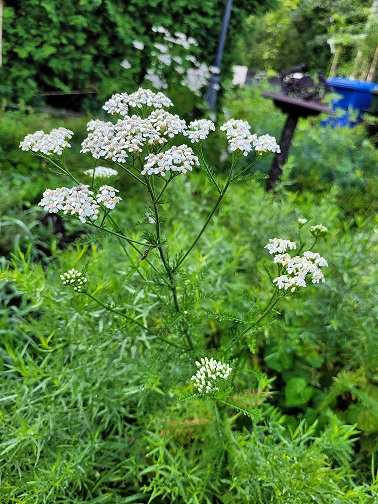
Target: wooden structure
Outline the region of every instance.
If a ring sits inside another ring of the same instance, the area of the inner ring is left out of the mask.
[[[286,80],[287,85],[281,85],[282,93],[267,92],[262,94],[263,97],[273,100],[275,106],[288,116],[283,129],[279,144],[282,151],[275,155],[269,174],[266,185],[266,190],[271,191],[280,179],[282,173],[283,167],[287,161],[290,147],[299,118],[306,118],[310,116],[316,116],[321,113],[325,113],[331,115],[335,115],[335,111],[320,104],[320,99],[323,91],[327,92],[328,88],[322,81],[316,84],[312,78],[308,76],[300,78],[292,77],[287,79],[288,72],[285,77],[281,78]],[[288,94],[294,94],[294,96],[288,96]],[[303,82],[297,82],[303,79]]]

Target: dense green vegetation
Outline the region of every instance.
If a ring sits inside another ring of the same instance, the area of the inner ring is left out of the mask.
[[[239,63],[258,70],[269,70],[277,72],[303,63],[307,65],[312,73],[321,70],[325,75],[329,73],[335,49],[340,51],[336,71],[340,75],[348,76],[352,73],[358,49],[371,65],[378,42],[377,13],[371,10],[373,0],[334,0],[330,1],[318,0],[283,0],[279,8],[264,15],[251,15],[243,25],[245,33],[239,39]],[[361,71],[364,64],[362,58],[356,70]]]
[[[248,177],[233,182],[201,239],[169,283],[149,225],[151,203],[145,187],[124,171],[112,184],[123,198],[111,213],[121,236],[108,235],[71,217],[47,220],[38,204],[46,187],[53,188],[73,184],[61,174],[50,170],[46,160],[21,151],[18,146],[27,133],[63,126],[75,132],[66,162],[74,177],[84,181],[83,171],[94,166],[93,158],[78,153],[85,135],[85,119],[66,119],[17,112],[2,114],[0,125],[1,209],[1,340],[0,493],[2,501],[32,504],[157,502],[188,503],[375,503],[378,497],[377,474],[378,391],[377,296],[377,179],[378,154],[361,126],[350,130],[321,128],[320,119],[300,122],[283,179],[272,194],[263,189],[271,155],[254,165]],[[165,250],[169,248],[168,265],[178,264],[181,250],[187,250],[218,197],[217,188],[226,182],[231,159],[224,136],[217,130],[204,143],[204,154],[215,170],[196,170],[175,177],[166,190],[160,218]],[[312,245],[311,225],[322,224],[329,229],[314,249],[327,259],[326,281],[284,296],[259,324],[255,325],[274,290],[270,276],[274,274],[273,260],[264,247],[270,238],[279,237]],[[231,117],[247,120],[258,135],[269,133],[278,136],[284,119],[268,100],[261,98],[259,88],[225,96],[219,125]],[[206,355],[229,363],[234,369],[232,383],[209,395],[196,394],[190,377],[197,372],[195,362]],[[60,275],[73,267],[89,279],[84,293],[78,293],[61,282]],[[119,240],[124,232],[136,242],[151,242],[141,252]],[[242,167],[251,162],[253,154],[239,159]],[[179,306],[174,306],[171,292],[175,291]],[[297,218],[309,221],[299,228]]]
[[[3,28],[3,66],[0,70],[0,95],[2,100],[35,104],[42,101],[40,92],[60,91],[68,93],[73,90],[94,91],[100,95],[100,100],[119,90],[133,91],[136,85],[141,83],[153,59],[154,44],[160,41],[151,27],[162,26],[172,33],[181,32],[197,41],[199,47],[193,47],[194,54],[201,56],[201,61],[209,65],[213,64],[220,32],[224,2],[220,0],[202,0],[189,3],[178,0],[167,3],[161,0],[131,0],[124,2],[117,0],[83,0],[79,2],[72,0],[24,0],[6,2],[4,7]],[[235,0],[229,30],[229,37],[225,50],[225,69],[234,60],[232,52],[235,48],[231,42],[239,31],[242,20],[256,11],[263,12],[274,4],[274,0],[256,1]],[[143,50],[136,50],[132,44],[136,41],[145,45]],[[126,69],[121,64],[126,59],[131,67]],[[89,93],[86,103],[87,108],[93,99]]]

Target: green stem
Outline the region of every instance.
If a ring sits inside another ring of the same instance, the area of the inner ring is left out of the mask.
[[[147,185],[146,182],[141,179],[136,175],[133,173],[127,168],[123,164],[116,162],[115,163],[115,164],[125,171],[131,176],[135,179],[140,183],[145,186]],[[133,167],[134,169],[134,166],[130,164],[129,166]]]
[[[183,347],[180,346],[166,339],[161,337],[160,335],[153,331],[143,324],[139,322],[135,319],[115,309],[110,306],[103,303],[99,300],[89,293],[85,291],[81,292],[86,295],[98,304],[107,310],[115,314],[119,315],[125,319],[135,324],[141,328],[147,331],[152,335],[164,342],[177,348],[183,351]]]
[[[230,177],[229,177],[223,188],[220,193],[213,207],[201,229],[199,233],[189,248],[186,252],[176,264],[172,272],[176,272],[181,265],[194,248],[206,229],[215,212],[219,206],[227,190],[230,183]]]

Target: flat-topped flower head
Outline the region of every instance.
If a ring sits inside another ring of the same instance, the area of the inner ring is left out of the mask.
[[[205,119],[201,119],[190,122],[187,129],[182,133],[189,138],[192,143],[196,143],[205,140],[211,131],[215,131],[215,127],[214,123],[210,120]]]
[[[114,95],[104,104],[103,109],[112,115],[119,114],[123,116],[127,115],[130,106],[131,107],[135,108],[150,107],[159,109],[161,108],[173,106],[172,101],[161,92],[155,93],[148,89],[139,88],[137,91],[131,94],[123,93]]]
[[[49,134],[45,133],[41,130],[26,136],[20,144],[20,148],[25,151],[31,151],[37,153],[43,154],[48,156],[54,154],[60,156],[62,155],[64,150],[71,147],[68,141],[73,135],[72,131],[62,127],[57,129],[53,129]]]
[[[298,218],[297,221],[299,226],[301,227],[307,223],[308,222],[307,219],[303,218]]]
[[[273,239],[266,247],[271,254],[275,254],[273,262],[279,265],[279,270],[282,274],[272,281],[278,289],[293,292],[301,288],[306,286],[306,277],[310,274],[312,283],[324,282],[324,275],[320,268],[328,265],[327,261],[316,252],[308,251],[304,252],[302,256],[296,256],[292,257],[285,250],[294,248],[295,243],[288,240]]]
[[[253,147],[253,143],[257,138],[256,134],[250,134],[250,125],[245,121],[233,119],[229,119],[225,124],[220,127],[220,130],[225,132],[229,144],[228,148],[230,152],[239,152],[246,156],[250,153]]]
[[[216,360],[212,358],[209,359],[206,357],[201,359],[194,364],[199,368],[196,374],[191,377],[191,381],[194,381],[194,386],[200,394],[206,394],[218,392],[220,382],[227,379],[232,371],[232,368],[227,364]]]
[[[289,240],[282,239],[278,238],[272,238],[274,239],[269,239],[269,243],[263,248],[267,248],[270,254],[274,254],[279,253],[281,254],[286,252],[287,249],[291,250],[296,249],[296,243]]]
[[[280,153],[281,151],[280,147],[277,143],[275,138],[274,137],[267,134],[255,138],[253,142],[253,146],[256,152],[263,153]]]
[[[83,288],[87,282],[87,278],[80,272],[74,268],[60,275],[60,278],[63,284],[66,285],[73,287],[73,290],[77,292],[82,292]]]
[[[96,196],[96,202],[101,203],[106,207],[110,209],[114,209],[115,205],[123,198],[116,196],[116,193],[119,192],[118,189],[116,189],[110,186],[106,185],[99,187],[99,192]]]
[[[89,186],[85,185],[80,185],[69,189],[65,187],[54,189],[56,190],[47,189],[43,194],[43,198],[37,205],[44,207],[44,210],[53,213],[57,213],[60,209],[64,214],[77,215],[81,222],[85,223],[87,219],[96,220],[99,215],[99,206],[92,196],[93,192],[89,190]]]
[[[84,174],[89,176],[92,178],[108,178],[116,176],[118,176],[118,174],[117,170],[108,167],[98,166],[93,169],[88,169],[83,172]]]
[[[116,124],[100,121],[90,121],[87,126],[89,133],[87,137],[83,142],[81,152],[85,153],[89,153],[96,159],[106,159],[121,163],[125,162],[126,158],[138,154],[142,151],[146,144],[150,145],[165,144],[166,138],[161,135],[149,118],[143,119],[137,115],[132,115],[118,120]],[[175,130],[175,126],[170,127],[170,129],[165,129],[170,133]]]
[[[185,121],[181,119],[178,115],[174,115],[170,113],[165,110],[154,110],[147,119],[158,133],[158,134],[168,138],[172,138],[177,135],[184,132],[187,126]]]
[[[143,175],[159,174],[165,176],[166,172],[180,172],[185,173],[188,171],[192,171],[193,167],[199,166],[199,161],[191,148],[186,145],[182,145],[180,146],[174,146],[164,152],[157,154],[150,154],[145,158],[146,162],[141,173]]]

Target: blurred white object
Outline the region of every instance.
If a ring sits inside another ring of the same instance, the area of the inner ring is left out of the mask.
[[[246,80],[247,75],[248,67],[244,66],[240,66],[236,65],[237,66],[233,66],[234,77],[233,78],[232,84],[235,85],[244,85]]]

